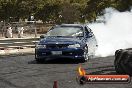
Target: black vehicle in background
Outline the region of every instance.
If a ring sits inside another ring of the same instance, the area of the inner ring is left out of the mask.
[[[132,48],[127,48],[129,49],[122,49],[116,50],[115,54],[115,58],[114,63],[115,69],[118,74],[125,74],[132,75]]]

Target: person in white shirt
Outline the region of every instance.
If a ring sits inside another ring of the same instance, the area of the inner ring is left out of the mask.
[[[12,38],[13,37],[12,32],[12,28],[11,27],[7,27],[6,32],[6,38]]]
[[[22,38],[23,37],[23,33],[24,29],[23,27],[19,27],[18,30],[18,38]]]

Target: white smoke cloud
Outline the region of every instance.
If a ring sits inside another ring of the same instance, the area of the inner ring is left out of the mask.
[[[118,49],[131,48],[132,46],[132,11],[128,12],[129,11],[125,12],[120,12],[112,8],[109,8],[105,9],[105,14],[98,19],[102,18],[107,22],[103,23],[96,23],[88,24],[89,26],[93,31],[97,39],[98,43],[99,46],[97,51],[96,54],[98,56],[104,57],[107,56],[114,55],[115,51]]]

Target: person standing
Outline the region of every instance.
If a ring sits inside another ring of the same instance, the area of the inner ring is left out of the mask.
[[[18,38],[22,38],[23,37],[23,33],[24,29],[25,28],[22,27],[18,28]]]
[[[7,27],[5,37],[8,38],[12,38],[13,37],[12,33],[12,29],[9,25],[9,27]]]

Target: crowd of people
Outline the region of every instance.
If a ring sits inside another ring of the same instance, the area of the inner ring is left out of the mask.
[[[6,27],[5,30],[4,34],[5,38],[13,38],[13,34],[12,27],[10,25]],[[22,27],[15,27],[17,28],[18,38],[23,38],[23,36],[24,28]]]

